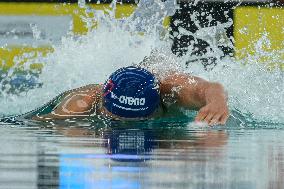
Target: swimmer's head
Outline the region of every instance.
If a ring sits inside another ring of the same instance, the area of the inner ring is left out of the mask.
[[[112,74],[111,75],[104,85],[103,92],[103,103],[105,108],[110,112],[115,115],[126,118],[144,118],[150,116],[158,107],[160,102],[159,87],[158,81],[156,79],[153,74],[143,68],[139,68],[131,66],[119,69]]]

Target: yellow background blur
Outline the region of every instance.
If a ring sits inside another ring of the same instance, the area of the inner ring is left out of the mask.
[[[274,52],[274,58],[279,55],[279,61],[284,61],[284,55],[283,51],[284,43],[284,10],[280,8],[267,8],[249,7],[237,7],[234,11],[234,35],[236,51],[235,56],[240,59],[244,58],[249,55],[254,55],[256,51],[255,46],[256,43],[263,35],[267,34],[267,38],[270,42],[270,45],[263,45],[263,50],[269,52]],[[93,15],[87,14],[84,8],[80,8],[78,4],[48,3],[0,3],[0,8],[1,12],[0,15],[9,16],[9,15],[16,16],[57,16],[68,15],[72,17],[73,25],[72,29],[73,33],[81,35],[85,34],[88,30],[81,17],[93,17]],[[6,44],[8,45],[0,48],[0,69],[6,70],[14,65],[14,58],[23,54],[23,53],[34,52],[33,56],[36,57],[40,53],[44,55],[50,52],[53,50],[51,46],[40,46],[36,47],[28,46],[12,45]],[[122,4],[124,5],[117,4],[117,8],[115,18],[121,18],[130,16],[136,8],[136,4]],[[109,4],[88,4],[86,5],[97,10],[111,10]],[[273,57],[260,57],[258,61],[260,62],[269,61],[268,59]],[[32,68],[39,68],[43,65],[36,63],[30,66]],[[164,23],[165,27],[169,25],[170,19],[166,18]],[[27,59],[22,59],[23,64]],[[96,25],[94,22],[94,28]]]
[[[242,7],[237,7],[234,12],[234,34],[236,53],[235,52],[236,57],[240,59],[255,55],[259,51],[263,51],[256,56],[257,62],[264,63],[271,62],[271,64],[278,65],[284,67],[283,63],[284,59],[284,8],[274,8]],[[260,40],[262,37],[262,41]]]

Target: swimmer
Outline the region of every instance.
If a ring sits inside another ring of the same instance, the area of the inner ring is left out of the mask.
[[[139,67],[130,66],[121,68],[114,72],[110,76],[104,84],[99,84],[89,85],[65,92],[54,101],[54,106],[48,111],[45,110],[33,117],[35,119],[43,120],[54,119],[65,119],[81,117],[100,116],[113,119],[126,120],[149,119],[162,115],[164,111],[172,106],[176,106],[188,109],[193,109],[198,111],[195,121],[200,122],[205,122],[210,125],[225,124],[228,118],[229,114],[227,103],[227,96],[222,85],[218,83],[209,82],[201,78],[179,73],[173,73],[160,79],[149,71]]]

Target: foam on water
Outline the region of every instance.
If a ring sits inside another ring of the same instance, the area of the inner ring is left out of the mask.
[[[283,72],[278,69],[268,70],[266,64],[259,64],[255,62],[255,57],[251,56],[244,60],[238,60],[228,57],[221,59],[222,54],[217,47],[216,35],[233,23],[228,23],[214,27],[204,29],[194,34],[196,37],[209,40],[212,51],[208,52],[208,56],[217,55],[217,66],[209,70],[205,71],[203,66],[199,62],[192,63],[186,66],[186,62],[191,59],[190,52],[186,55],[180,58],[170,54],[171,41],[165,36],[161,37],[162,29],[161,25],[163,16],[174,13],[172,9],[165,9],[164,4],[155,3],[151,5],[140,5],[137,11],[129,18],[118,20],[114,19],[112,14],[109,16],[100,14],[102,12],[95,12],[96,18],[100,23],[98,28],[90,31],[84,36],[78,36],[70,35],[63,38],[61,44],[53,46],[54,52],[45,57],[40,56],[29,63],[39,61],[45,64],[38,80],[44,84],[41,88],[32,89],[27,92],[15,95],[2,92],[0,115],[19,114],[33,109],[41,105],[60,93],[66,90],[92,83],[100,83],[104,82],[108,75],[119,67],[133,64],[142,61],[144,57],[149,55],[155,48],[154,54],[158,55],[161,59],[158,64],[153,64],[153,68],[157,68],[165,70],[172,69],[181,69],[186,72],[202,77],[211,81],[217,81],[223,83],[228,92],[229,96],[229,105],[231,110],[238,110],[245,114],[249,114],[254,120],[283,123],[284,121],[284,84],[283,80],[284,76]],[[254,56],[260,56],[266,53],[260,48]],[[271,60],[276,61],[283,63],[283,59]],[[180,33],[188,32],[180,28]],[[170,7],[176,6],[173,3]],[[143,35],[138,33],[142,31]]]
[[[272,71],[268,71],[267,67],[255,63],[251,64],[242,65],[241,62],[230,58],[226,58],[219,62],[215,68],[209,72],[201,71],[202,67],[199,65],[193,64],[189,66],[189,70],[191,70],[194,75],[198,75],[211,81],[217,81],[223,84],[228,92],[230,109],[240,111],[244,114],[246,114],[257,121],[263,121],[283,123],[284,121],[284,93],[283,72],[278,69]]]

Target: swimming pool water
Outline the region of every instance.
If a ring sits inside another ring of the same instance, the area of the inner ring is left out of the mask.
[[[93,121],[86,121],[45,123],[27,122],[23,125],[0,125],[0,136],[0,188],[89,188],[176,188],[214,188],[218,189],[237,188],[243,189],[284,188],[284,149],[283,140],[284,134],[283,125],[275,125],[245,124],[241,127],[238,120],[231,117],[226,126],[208,127],[197,125],[187,120],[168,119],[152,121],[136,122],[110,122],[106,123]]]

